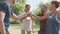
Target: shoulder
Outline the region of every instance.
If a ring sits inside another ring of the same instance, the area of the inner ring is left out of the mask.
[[[57,13],[60,14],[60,10],[58,10]]]
[[[24,15],[26,14],[26,12],[22,12],[19,14]]]
[[[60,10],[58,12],[57,10],[57,15],[60,19]]]
[[[8,3],[6,1],[2,1],[1,3],[0,1],[0,7],[4,7],[4,8],[8,6]]]
[[[7,4],[7,1],[1,1],[0,4]]]

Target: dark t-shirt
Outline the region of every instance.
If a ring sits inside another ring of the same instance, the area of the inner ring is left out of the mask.
[[[5,26],[5,29],[8,30],[9,25],[10,17],[12,14],[10,6],[6,1],[2,1],[1,3],[0,1],[0,11],[4,12],[5,14],[4,22]]]
[[[45,32],[46,28],[47,19],[43,19],[45,20],[40,20],[40,31],[41,29],[44,33]],[[42,14],[37,15],[39,16],[44,16],[43,12]]]

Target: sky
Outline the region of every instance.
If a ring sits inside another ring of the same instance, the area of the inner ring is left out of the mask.
[[[46,3],[48,0],[27,0],[26,3],[27,5],[28,3],[31,7],[31,11],[32,11],[38,7],[40,2]],[[59,0],[59,1],[60,1],[60,0]]]
[[[37,8],[40,2],[40,0],[27,0],[26,4],[29,4],[31,6],[31,10],[33,10]]]

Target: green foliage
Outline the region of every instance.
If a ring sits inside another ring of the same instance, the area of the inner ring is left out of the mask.
[[[33,22],[37,25],[39,25],[40,21],[39,23],[39,20],[34,20]]]
[[[16,1],[22,4],[25,4],[26,2],[26,0],[18,0]]]
[[[22,22],[18,21],[11,21],[10,24],[20,24]]]
[[[40,2],[39,7],[40,9],[44,3],[42,2]]]
[[[16,13],[14,14],[19,15],[23,12],[24,12],[24,8],[26,4],[25,5],[26,0],[18,0],[16,3],[11,6],[12,8],[13,13]],[[9,23],[14,24],[18,24],[22,22],[20,22],[15,20],[15,21],[10,20],[12,21]],[[19,2],[20,1],[22,2]]]
[[[35,10],[34,10],[33,14],[36,15],[37,15],[42,12],[38,9],[37,9]]]
[[[38,9],[34,10],[33,14],[36,15],[40,14],[42,12],[37,8]],[[35,20],[33,21],[37,26],[39,24],[39,20]]]
[[[45,5],[47,6],[50,11],[50,7],[49,3],[46,3],[44,4],[42,1],[39,5],[39,9],[38,7],[35,11],[34,9],[34,13],[33,11],[34,15],[37,15],[41,13],[41,9],[42,5]],[[39,23],[39,20],[34,20],[34,23],[37,25],[39,25],[40,21]]]
[[[43,6],[41,5],[46,5],[49,11],[50,9],[50,3],[49,2],[47,3],[40,2],[39,7],[40,8]]]
[[[50,3],[45,3],[46,7],[47,5],[48,10],[50,10]]]
[[[22,4],[18,2],[16,2],[13,6],[12,4],[13,14],[14,12],[17,16],[18,15],[25,10],[24,9],[25,4]]]

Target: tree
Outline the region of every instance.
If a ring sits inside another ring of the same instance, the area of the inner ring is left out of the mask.
[[[35,9],[33,13],[34,15],[38,15],[41,11],[37,8],[38,9]]]
[[[17,14],[15,15],[20,15],[23,11],[24,13],[24,8],[26,4],[24,3],[27,1],[24,0],[20,0],[23,2],[19,3],[21,2],[16,2],[15,4],[11,6],[12,8],[13,13]],[[13,24],[18,23],[19,23],[19,21],[13,20],[15,21],[11,21],[11,23],[15,23]]]
[[[13,14],[14,12],[17,16],[18,15],[25,10],[24,9],[25,4],[22,4],[18,2],[16,2],[13,6],[12,4]]]
[[[50,9],[50,5],[49,4],[51,3],[45,3],[45,4],[42,2],[40,2],[39,7],[40,8],[35,9],[33,13],[36,15],[41,14],[41,9],[42,5],[45,5],[49,8],[47,9]],[[39,20],[34,20],[35,24],[38,25],[39,24]]]
[[[41,6],[45,4],[42,2],[40,2],[39,7],[39,8],[43,7]]]
[[[13,5],[12,6],[13,12],[18,15],[22,12],[24,11],[24,7],[25,7],[26,0],[17,0],[17,2]]]
[[[20,4],[25,4],[26,0],[17,0],[17,2],[22,3]]]
[[[34,10],[33,14],[37,16],[37,15],[41,13],[41,12],[38,8]],[[39,20],[35,20],[33,21],[37,26],[39,24]]]

